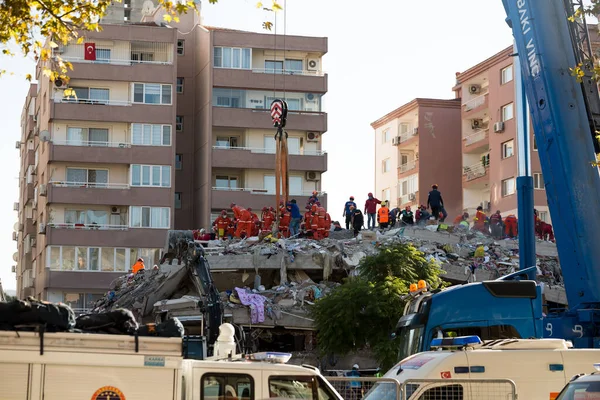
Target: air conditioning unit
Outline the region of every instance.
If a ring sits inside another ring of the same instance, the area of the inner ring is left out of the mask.
[[[474,119],[471,121],[471,125],[472,129],[479,129],[483,127],[483,119]]]
[[[13,210],[15,211],[19,211],[20,207],[19,208],[19,204],[18,202],[14,202],[13,206]]]
[[[63,80],[59,78],[58,78],[54,80],[54,87],[57,89],[67,89],[68,87],[67,83]]]
[[[306,174],[306,180],[309,181],[319,181],[320,179],[320,174],[317,172],[311,171],[307,171]]]
[[[409,200],[412,201],[416,201],[416,194],[414,193],[410,193],[408,196]]]
[[[20,141],[16,141],[15,146],[16,149],[20,149],[21,145],[21,142]]]
[[[41,222],[38,226],[38,234],[46,234],[46,224],[42,223]]]
[[[16,273],[16,269],[17,267],[18,266],[14,265],[11,267],[11,272],[14,273]]]
[[[469,86],[469,93],[472,94],[479,94],[481,91],[481,86],[479,85],[474,84]]]
[[[117,206],[112,206],[111,209],[111,214],[114,215],[120,215],[120,208]]]
[[[491,205],[489,201],[483,201],[481,204],[482,208],[486,211],[489,211],[491,207]]]
[[[494,131],[495,133],[499,133],[503,132],[505,128],[504,123],[505,122],[499,121],[501,122],[496,122],[494,125]]]
[[[307,102],[312,102],[316,100],[316,95],[312,93],[306,93],[305,97]]]
[[[12,237],[13,241],[17,241],[18,239],[18,233],[16,232],[12,232]]]
[[[308,59],[307,66],[307,70],[310,71],[318,71],[319,69],[319,60],[317,59]]]
[[[400,145],[401,141],[401,137],[399,136],[395,136],[397,137],[392,138],[392,145],[396,146]]]
[[[39,196],[46,196],[47,194],[47,186],[46,184],[42,184],[40,185],[39,186]]]
[[[319,133],[313,132],[307,132],[307,142],[318,142],[319,140]]]

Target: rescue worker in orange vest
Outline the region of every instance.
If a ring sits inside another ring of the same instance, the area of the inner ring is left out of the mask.
[[[474,224],[473,229],[477,230],[483,233],[488,233],[486,227],[487,216],[486,215],[483,211],[483,207],[478,205],[476,214],[474,218]]]
[[[317,212],[319,217],[318,228],[319,233],[318,235],[320,239],[322,239],[326,237],[326,229],[327,225],[326,220],[326,211],[323,207],[319,205],[317,208]]]
[[[279,210],[280,214],[279,229],[279,233],[280,237],[284,237],[285,238],[289,237],[289,226],[291,219],[291,215],[283,201],[280,201]]]
[[[250,212],[246,209],[240,207],[239,216],[237,223],[235,235],[238,238],[245,238],[250,236],[252,232],[252,216]]]
[[[273,212],[268,208],[267,207],[263,207],[261,216],[262,224],[262,231],[266,233],[266,232],[270,232],[272,229],[273,221],[275,220],[275,216]]]
[[[389,223],[389,209],[387,206],[387,201],[382,201],[381,206],[377,212],[377,218],[380,228],[381,229],[385,229],[388,227]]]
[[[224,239],[226,235],[227,231],[227,229],[231,221],[227,214],[226,210],[222,210],[220,216],[216,218],[213,224],[213,226],[217,235],[218,239]]]
[[[251,236],[258,236],[260,229],[260,219],[259,219],[257,214],[253,212],[251,207],[248,207],[248,211],[250,212],[251,216],[252,224],[251,222],[250,232]]]
[[[318,207],[315,203],[311,207],[311,214],[309,219],[310,223],[310,229],[312,233],[313,239],[318,240],[322,239],[319,235],[319,222]]]
[[[513,214],[511,214],[504,218],[505,232],[505,236],[509,238],[516,238],[518,234],[518,224],[517,217]]]
[[[305,207],[306,211],[303,216],[303,221],[301,224],[301,229],[307,234],[310,232],[312,232],[310,226],[310,220],[312,215],[311,210],[311,206],[306,205],[308,206]],[[312,235],[312,233],[309,234]]]
[[[144,261],[142,258],[138,258],[137,260],[132,267],[132,270],[133,274],[137,274],[140,271],[145,269],[145,266]]]

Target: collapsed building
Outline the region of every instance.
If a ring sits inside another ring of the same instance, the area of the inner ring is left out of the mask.
[[[363,258],[377,253],[381,245],[396,243],[411,243],[425,254],[425,258],[437,260],[442,265],[444,279],[454,284],[495,279],[518,269],[518,242],[514,240],[494,240],[478,233],[462,234],[435,231],[435,227],[408,227],[388,231],[384,233],[365,231],[355,239],[349,231],[332,232],[329,238],[318,241],[303,239],[260,240],[256,237],[231,241],[208,241],[204,250],[214,284],[219,291],[225,320],[243,328],[247,334],[252,351],[278,350],[295,353],[295,362],[310,363],[328,368],[351,365],[359,360],[365,368],[375,363],[363,354],[349,356],[342,360],[317,360],[315,329],[309,308],[320,298],[325,296],[341,284],[343,278],[356,274]],[[95,312],[122,307],[131,310],[140,322],[147,322],[166,310],[181,319],[189,334],[200,335],[202,324],[198,289],[189,277],[190,272],[175,260],[170,264],[165,262],[157,269],[123,276],[112,283],[109,292],[95,304]],[[536,248],[539,280],[545,283],[544,294],[547,302],[558,306],[567,304],[555,244],[538,241]]]

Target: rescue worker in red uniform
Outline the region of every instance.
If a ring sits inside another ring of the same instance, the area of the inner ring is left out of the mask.
[[[230,220],[230,222],[227,228],[227,237],[231,239],[232,238],[234,237],[235,233],[235,225],[233,220]]]
[[[280,237],[284,237],[285,238],[289,237],[289,224],[291,220],[291,215],[286,206],[285,206],[283,201],[280,201],[279,210],[280,213],[279,230]]]
[[[248,207],[248,211],[250,212],[251,216],[252,223],[250,229],[250,235],[253,236],[258,236],[260,229],[261,222],[260,221],[257,214],[253,212],[251,207]]]
[[[220,216],[216,218],[213,224],[214,229],[216,234],[219,239],[224,239],[227,233],[227,231],[228,227],[231,222],[231,220],[227,215],[227,214],[226,210],[222,210]]]
[[[261,228],[264,233],[269,232],[272,230],[272,226],[275,219],[275,215],[274,214],[271,210],[266,207],[263,207],[261,216],[262,224]]]
[[[329,237],[332,222],[331,217],[329,213],[325,213],[325,236],[326,238]]]
[[[487,220],[487,216],[486,215],[483,211],[483,206],[478,206],[476,214],[474,218],[474,224],[473,229],[474,229],[486,234],[489,234],[489,232],[486,225]]]
[[[237,222],[236,231],[235,236],[239,238],[245,238],[250,236],[252,232],[252,216],[250,212],[246,209],[240,207],[241,209],[239,218]]]
[[[513,214],[511,214],[504,218],[504,232],[506,237],[511,238],[516,238],[518,234],[518,224],[517,217]]]
[[[535,232],[538,237],[542,240],[548,240],[554,242],[555,240],[553,232],[553,229],[551,225],[546,223],[540,219],[538,215],[538,211],[534,208],[534,214]]]
[[[310,224],[310,228],[312,233],[313,239],[318,240],[322,239],[319,235],[320,231],[319,230],[319,221],[318,206],[314,203],[311,208],[311,214],[309,220],[311,222],[307,222],[307,225]]]
[[[317,211],[319,219],[318,226],[318,234],[319,240],[325,238],[326,232],[326,225],[327,227],[326,218],[326,211],[323,207],[319,206],[318,205],[317,210]]]

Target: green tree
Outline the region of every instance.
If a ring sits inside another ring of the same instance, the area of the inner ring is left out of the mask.
[[[67,70],[74,69],[72,65],[59,59],[53,60],[51,49],[45,48],[43,41],[47,38],[51,38],[50,44],[51,48],[57,47],[59,43],[66,44],[73,42],[82,43],[86,32],[102,30],[99,20],[104,16],[109,5],[122,0],[0,0],[0,47],[4,55],[14,56],[15,52],[8,45],[12,45],[25,56],[33,55],[35,61],[42,60],[50,66],[43,71],[53,80],[59,77],[68,81]],[[165,10],[164,19],[168,22],[172,21],[179,22],[179,15],[197,11],[196,3],[192,0],[157,0],[158,6]],[[283,8],[274,0],[270,8],[263,7],[262,3],[258,3],[257,7],[276,12]],[[270,30],[273,23],[267,21],[262,24],[264,28]],[[208,0],[212,4],[216,4],[219,0]],[[0,69],[0,76],[7,71]],[[31,81],[31,75],[27,75],[27,79]]]
[[[369,346],[383,369],[389,369],[397,360],[399,342],[390,339],[390,335],[393,331],[398,320],[402,315],[405,303],[402,296],[408,293],[410,285],[421,279],[426,280],[433,290],[442,284],[440,275],[443,271],[435,260],[427,261],[423,253],[417,250],[413,245],[400,243],[382,247],[377,255],[366,257],[359,266],[359,275],[348,279],[329,295],[317,301],[312,309],[312,313],[317,330],[318,347],[322,354],[344,355]]]

